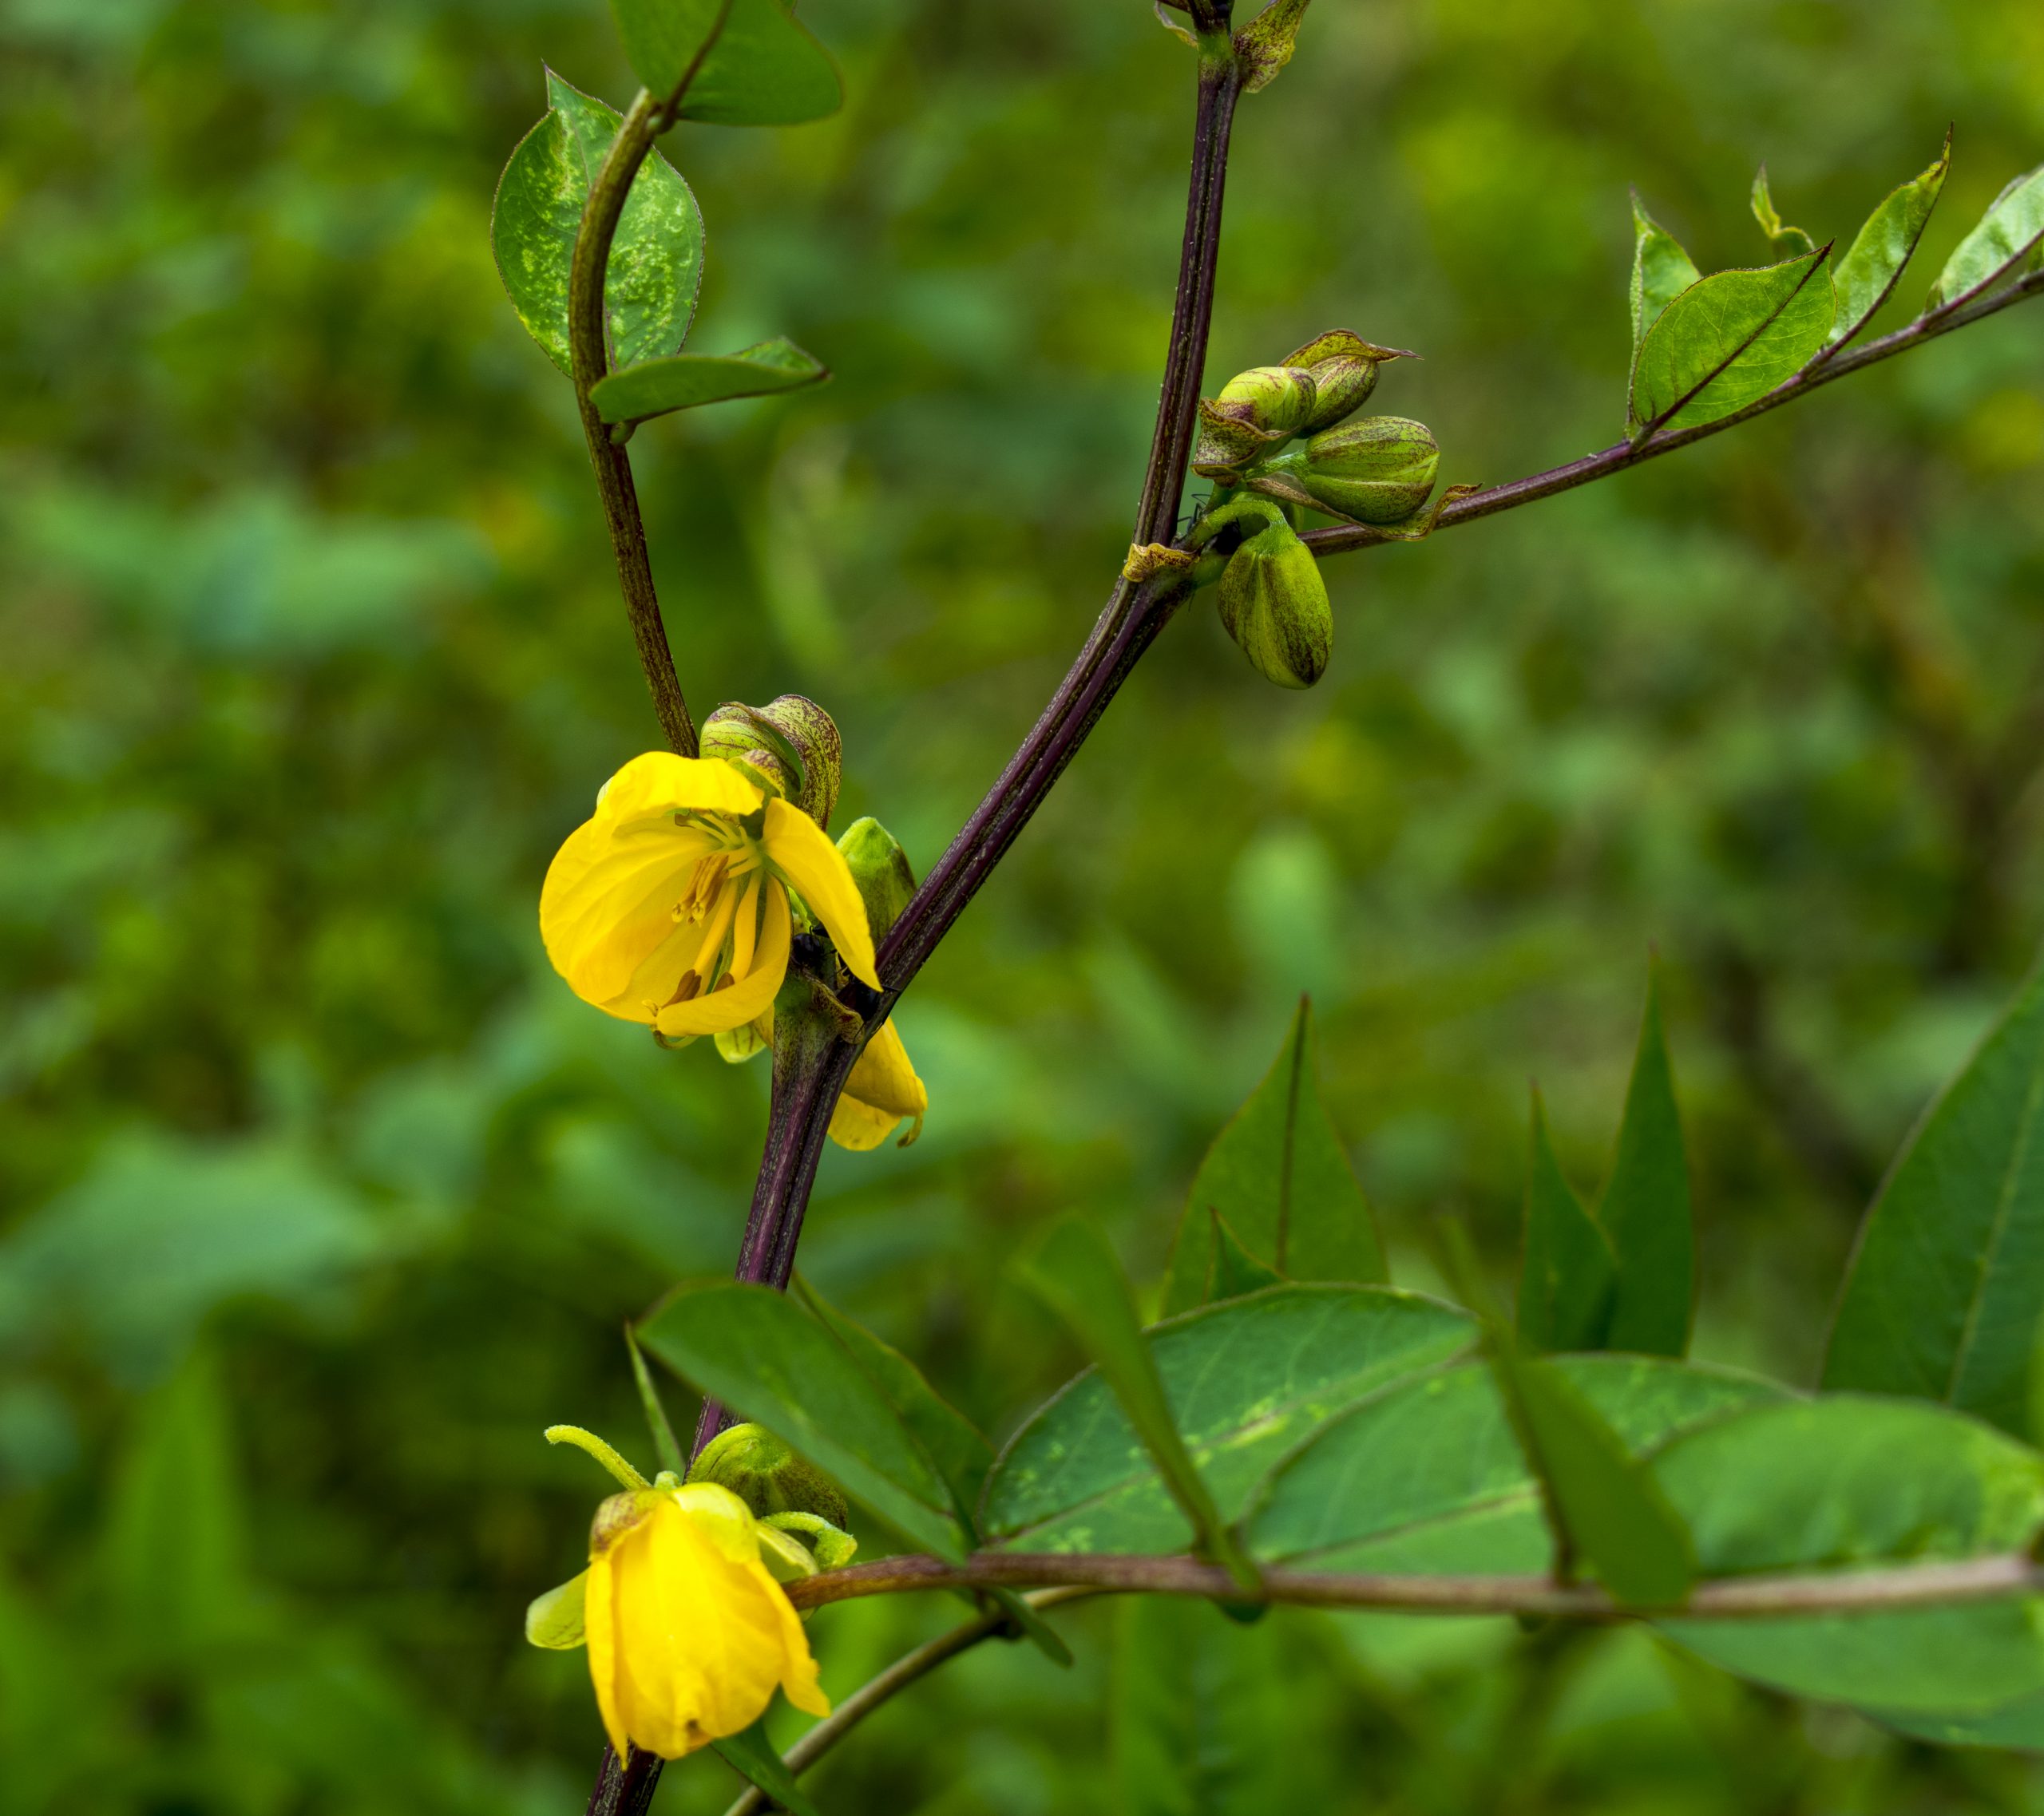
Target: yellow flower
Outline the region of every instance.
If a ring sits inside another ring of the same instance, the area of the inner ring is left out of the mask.
[[[769,1011],[786,971],[791,936],[790,889],[809,907],[854,975],[880,988],[866,910],[842,855],[807,813],[755,786],[728,763],[652,752],[632,760],[604,785],[592,817],[569,836],[550,866],[542,892],[540,925],[550,959],[580,997],[616,1016],[652,1025],[664,1036],[684,1039],[739,1029]]]
[[[844,1148],[861,1152],[877,1147],[904,1118],[913,1118],[913,1125],[900,1145],[907,1146],[918,1137],[929,1102],[927,1093],[890,1019],[877,1031],[854,1064],[833,1112],[828,1131],[831,1138]]]
[[[584,1591],[584,1620],[590,1668],[604,1726],[620,1757],[629,1743],[671,1759],[747,1728],[764,1712],[778,1685],[795,1707],[819,1717],[830,1712],[798,1616],[762,1561],[759,1527],[743,1501],[723,1486],[706,1483],[644,1490],[614,1496],[597,1514]]]

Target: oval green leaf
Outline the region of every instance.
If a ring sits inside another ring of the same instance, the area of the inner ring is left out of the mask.
[[[1549,1569],[1555,1553],[1536,1484],[1487,1366],[1462,1364],[1399,1381],[1355,1405],[1285,1461],[1258,1494],[1245,1527],[1252,1556],[1325,1570],[1514,1574]],[[1544,1364],[1583,1398],[1634,1457],[1681,1433],[1783,1395],[1784,1391],[1748,1376],[1654,1358],[1571,1355]]]
[[[1177,1425],[1222,1517],[1234,1519],[1270,1465],[1330,1418],[1390,1382],[1466,1351],[1476,1332],[1467,1315],[1435,1300],[1388,1288],[1290,1284],[1193,1312],[1154,1327],[1145,1335]],[[1089,1370],[1066,1387],[1020,1430],[994,1467],[982,1505],[982,1530],[1008,1549],[1167,1553],[1185,1549],[1193,1535],[1135,1433],[1098,1373]]]
[[[842,102],[842,84],[832,57],[782,0],[612,0],[613,14],[633,69],[655,96],[668,97],[688,77],[677,118],[734,125],[794,125],[821,118],[836,112]]]
[[[562,372],[572,375],[568,325],[569,284],[573,252],[589,186],[620,124],[617,113],[547,72],[550,111],[517,146],[501,178],[493,208],[491,241],[500,276],[523,325]],[[604,319],[607,354],[613,367],[673,352],[683,343],[694,315],[703,271],[703,229],[695,199],[679,173],[656,153],[648,156],[635,180],[614,238],[607,272]]]
[[[1702,1573],[1713,1577],[1963,1558],[2024,1549],[2044,1523],[2044,1458],[1975,1421],[1921,1403],[1842,1396],[1757,1408],[1672,1443],[1654,1458],[1649,1472],[1686,1522]],[[1793,1693],[1906,1711],[1983,1711],[2044,1687],[2044,1649],[2032,1603],[2010,1600],[1873,1614],[1786,1620],[1663,1620],[1662,1628],[1689,1649],[1724,1668]]]
[[[629,366],[599,382],[591,390],[591,398],[606,423],[636,422],[675,411],[733,399],[772,394],[824,382],[831,374],[822,363],[782,337],[730,354],[719,356],[680,354]]]
[[[1955,308],[1980,293],[2013,268],[2044,239],[2044,165],[2010,181],[1979,222],[1951,255],[1929,295],[1926,311]]]
[[[1640,429],[1690,428],[1718,421],[1755,402],[1800,370],[1823,346],[1834,315],[1832,289],[1823,270],[1828,247],[1770,267],[1721,272],[1692,285],[1674,300],[1649,331],[1640,353],[1634,386],[1634,420]]]

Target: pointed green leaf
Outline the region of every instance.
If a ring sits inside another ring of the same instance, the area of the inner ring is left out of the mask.
[[[1223,1517],[1235,1517],[1266,1470],[1328,1421],[1392,1383],[1467,1351],[1475,1333],[1469,1316],[1436,1300],[1390,1288],[1286,1284],[1238,1300],[1203,1308],[1153,1327],[1145,1336],[1179,1429]],[[1066,1386],[1019,1429],[989,1477],[983,1504],[983,1529],[1009,1549],[1167,1553],[1185,1549],[1192,1535],[1144,1447],[1099,1372],[1091,1370]]]
[[[1703,1572],[1713,1577],[1966,1558],[2026,1549],[2044,1522],[2044,1458],[1975,1421],[1919,1403],[1842,1397],[1758,1407],[1675,1441],[1654,1457],[1650,1472],[1688,1523]],[[1984,1711],[2044,1687],[2044,1641],[2030,1605],[2014,1599],[1874,1614],[1712,1622],[1668,1619],[1659,1624],[1684,1646],[1722,1667],[1790,1692],[1901,1711]]]
[[[1687,1348],[1693,1297],[1694,1244],[1686,1153],[1662,1023],[1658,975],[1650,974],[1647,1002],[1611,1173],[1600,1202],[1598,1220],[1614,1254],[1616,1276],[1606,1345],[1615,1350],[1680,1356]]]
[[[1535,1477],[1565,1565],[1586,1560],[1615,1599],[1630,1606],[1676,1607],[1686,1598],[1694,1576],[1694,1561],[1683,1525],[1658,1490],[1646,1478],[1618,1434],[1564,1374],[1522,1353],[1513,1334],[1495,1314],[1464,1228],[1452,1221],[1445,1225],[1444,1262],[1450,1280],[1484,1326],[1484,1346],[1508,1419]]]
[[[1234,39],[1243,71],[1242,92],[1254,93],[1268,86],[1289,63],[1294,53],[1297,34],[1309,0],[1272,0]]]
[[[1635,254],[1630,285],[1630,308],[1632,327],[1632,383],[1636,384],[1638,356],[1647,334],[1675,297],[1698,281],[1701,274],[1678,242],[1648,216],[1635,189],[1631,194],[1635,239]],[[1629,420],[1637,420],[1637,413],[1629,407]]]
[[[501,176],[493,208],[491,241],[501,278],[523,325],[562,372],[572,374],[568,327],[569,280],[574,247],[589,187],[620,122],[615,112],[547,72],[550,111],[517,146]],[[614,237],[607,274],[604,323],[608,354],[613,366],[654,358],[676,351],[687,336],[702,279],[703,223],[693,194],[679,173],[656,153],[648,156],[635,180]]]
[[[1225,1568],[1245,1589],[1254,1589],[1256,1573],[1242,1557],[1187,1448],[1139,1323],[1126,1277],[1104,1238],[1094,1226],[1075,1216],[1061,1219],[1017,1271],[1023,1281],[1064,1319],[1107,1384],[1169,1490],[1194,1529],[1195,1549]]]
[[[1303,998],[1282,1050],[1261,1084],[1211,1145],[1194,1180],[1179,1227],[1166,1283],[1163,1309],[1169,1315],[1203,1303],[1211,1268],[1212,1214],[1218,1212],[1242,1240],[1289,1279],[1373,1284],[1388,1277],[1373,1216],[1319,1094],[1310,1003]]]
[[[1594,1351],[1605,1347],[1615,1287],[1616,1264],[1608,1238],[1583,1205],[1562,1173],[1553,1153],[1543,1103],[1537,1088],[1533,1091],[1525,1209],[1524,1248],[1517,1304],[1517,1327],[1520,1342],[1534,1352]]]
[[[1246,1628],[1197,1599],[1130,1596],[1117,1609],[1109,1703],[1112,1809],[1116,1816],[1254,1816],[1301,1806],[1285,1794],[1293,1728],[1287,1719],[1288,1679],[1278,1637],[1269,1623]]]
[[[788,1299],[763,1285],[715,1281],[678,1288],[637,1330],[643,1345],[701,1391],[765,1427],[837,1481],[845,1491],[915,1543],[949,1558],[962,1555],[960,1529],[950,1512],[950,1494],[931,1462],[881,1391],[822,1326]]]
[[[2013,268],[2044,239],[2044,165],[2010,180],[1979,222],[1951,255],[1927,299],[1926,311],[1953,308],[1980,293]]]
[[[591,398],[604,421],[613,424],[641,421],[675,411],[729,400],[776,394],[826,382],[831,375],[826,367],[783,337],[728,355],[677,354],[632,365],[600,381],[591,389]]]
[[[1769,191],[1766,168],[1763,164],[1756,175],[1751,193],[1751,206],[1755,219],[1776,248],[1800,255],[1814,250],[1815,242],[1804,229],[1784,224],[1777,211]]]
[[[1687,1595],[1696,1572],[1688,1538],[1678,1516],[1592,1404],[1551,1366],[1514,1354],[1507,1365],[1523,1439],[1549,1494],[1551,1505],[1576,1553],[1588,1561],[1615,1599],[1629,1606],[1655,1608],[1678,1606]],[[1510,1351],[1512,1339],[1503,1334],[1503,1350]]]
[[[613,13],[632,69],[656,97],[667,97],[687,77],[689,80],[676,117],[727,125],[798,125],[834,113],[842,104],[842,85],[831,56],[797,19],[785,0],[612,0]]]
[[[2038,1690],[1982,1711],[1900,1711],[1875,1707],[1861,1711],[1903,1734],[1939,1744],[2034,1752],[2044,1751],[2044,1691]]]
[[[627,1324],[624,1333],[636,1385],[661,1468],[685,1480],[689,1467],[688,1459],[681,1450],[632,1329]]]
[[[1889,297],[1916,247],[1937,201],[1949,167],[1951,138],[1948,131],[1943,153],[1919,176],[1893,190],[1872,212],[1835,269],[1833,281],[1836,308],[1828,343],[1836,348],[1850,340]]]
[[[938,1395],[913,1361],[823,1300],[806,1280],[798,1276],[795,1285],[804,1304],[846,1349],[887,1398],[951,1489],[962,1520],[969,1526],[994,1456],[991,1444],[971,1422]]]
[[[1211,1213],[1211,1266],[1206,1300],[1210,1303],[1237,1298],[1283,1283],[1283,1276],[1252,1255],[1234,1235],[1217,1210]]]
[[[767,1737],[766,1718],[763,1715],[750,1727],[739,1733],[716,1739],[711,1744],[722,1759],[743,1777],[766,1794],[772,1806],[790,1812],[792,1816],[820,1816],[816,1806],[799,1788],[793,1774]]]
[[[1945,1402],[2018,1434],[2027,1431],[2029,1375],[2034,1338],[2044,1308],[2044,967],[2031,977],[1969,1062],[1935,1101],[1904,1147],[1864,1224],[1832,1332],[1823,1377],[1826,1389],[1853,1389]]]
[[[534,1598],[527,1608],[525,1630],[527,1642],[545,1649],[566,1650],[579,1648],[585,1644],[584,1605],[587,1570]]]
[[[1833,295],[1824,268],[1829,249],[1826,247],[1773,267],[1721,272],[1694,283],[1673,301],[1650,330],[1640,350],[1634,383],[1634,413],[1635,429],[1693,427],[1720,420],[1755,402],[1800,370],[1823,346],[1833,317]]]

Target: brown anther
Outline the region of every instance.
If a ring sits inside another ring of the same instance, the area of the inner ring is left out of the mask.
[[[699,973],[691,969],[683,973],[674,993],[661,1007],[668,1007],[692,1000],[702,992],[702,980]]]

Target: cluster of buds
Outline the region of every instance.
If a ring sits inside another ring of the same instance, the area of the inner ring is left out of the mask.
[[[1278,365],[1255,368],[1233,378],[1214,399],[1202,399],[1194,471],[1216,482],[1216,500],[1191,533],[1191,547],[1222,556],[1218,598],[1222,624],[1259,673],[1288,688],[1310,687],[1325,671],[1332,650],[1332,611],[1315,558],[1297,536],[1294,513],[1301,508],[1406,536],[1425,535],[1432,520],[1424,514],[1438,474],[1439,449],[1426,425],[1400,417],[1355,415],[1373,394],[1383,363],[1415,354],[1367,342],[1349,330],[1320,334]]]

